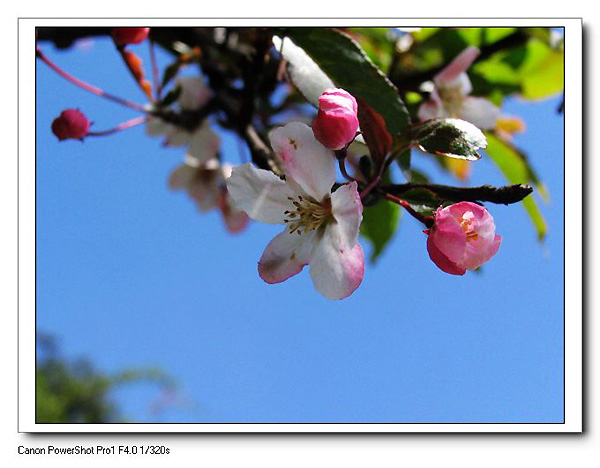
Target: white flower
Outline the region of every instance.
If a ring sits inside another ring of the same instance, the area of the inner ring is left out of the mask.
[[[180,147],[188,146],[187,155],[197,159],[201,163],[215,158],[220,146],[220,138],[212,130],[206,118],[196,129],[190,130],[165,121],[157,116],[152,116],[147,120],[146,133],[152,136],[165,136],[164,146]],[[205,106],[213,93],[201,77],[182,77],[177,79],[177,86],[182,87],[177,101],[179,108],[183,111],[196,111]]]
[[[469,96],[473,88],[466,72],[480,52],[478,48],[471,46],[466,49],[460,54],[446,67],[433,78],[434,85],[429,100],[424,102],[419,108],[418,115],[421,120],[452,117],[461,119],[469,122],[484,130],[493,129],[500,115],[500,110],[485,98]]]
[[[188,194],[197,204],[199,211],[206,212],[216,209],[220,210],[228,232],[237,233],[245,228],[249,220],[247,215],[242,211],[236,209],[228,192],[225,180],[230,176],[232,169],[230,165],[226,164],[221,165],[217,159],[212,159],[202,164],[194,157],[186,156],[184,164],[176,168],[171,174],[169,180],[169,187],[173,190],[186,190]]]
[[[259,262],[258,269],[260,277],[268,283],[279,283],[300,272],[305,265],[310,265],[310,275],[317,290],[326,297],[332,299],[341,299],[350,295],[361,284],[364,273],[364,254],[358,238],[363,209],[356,182],[343,185],[331,193],[335,180],[335,161],[332,153],[317,141],[310,127],[300,122],[292,122],[273,131],[270,138],[272,146],[280,161],[287,180],[281,179],[271,172],[256,168],[249,163],[233,168],[232,175],[227,181],[229,191],[237,206],[255,220],[271,224],[286,224],[285,229],[268,244]]]

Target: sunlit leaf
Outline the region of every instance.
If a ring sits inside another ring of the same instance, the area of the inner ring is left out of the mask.
[[[447,156],[460,159],[473,160],[481,159],[478,150],[486,147],[486,139],[483,133],[471,123],[457,119],[433,119],[411,127],[409,135],[412,144],[429,153]]]
[[[524,184],[532,182],[532,172],[529,168],[527,163],[516,149],[490,132],[486,133],[488,141],[486,152],[498,167],[510,183],[517,184]],[[538,237],[541,239],[545,237],[547,230],[547,225],[537,206],[535,199],[530,196],[523,200],[523,204],[529,215],[536,229]]]

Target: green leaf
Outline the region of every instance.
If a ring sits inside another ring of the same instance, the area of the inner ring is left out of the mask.
[[[337,30],[329,28],[287,28],[283,31],[295,44],[303,49],[314,61],[323,72],[332,80],[335,85],[366,101],[372,108],[384,118],[390,135],[395,135],[401,133],[407,129],[410,123],[410,116],[395,87],[380,69],[373,64],[359,44],[347,35]],[[295,82],[300,87],[302,86]]]
[[[178,74],[180,67],[181,69],[182,63],[178,61],[177,61],[166,67],[165,72],[164,70],[161,86],[163,88],[165,88],[168,83]]]
[[[560,92],[564,89],[564,53],[561,51],[550,51],[544,59],[537,64],[536,68],[524,76],[522,82],[522,96],[528,99],[541,99],[550,96]]]
[[[426,152],[461,159],[472,160],[477,160],[481,157],[477,151],[481,148],[486,148],[486,139],[483,133],[471,123],[457,119],[434,119],[411,127],[409,135],[412,146],[416,146]]]
[[[365,207],[363,214],[363,220],[361,226],[361,235],[371,244],[372,248],[370,258],[370,263],[375,263],[393,236],[397,229],[400,218],[400,207],[396,204],[383,199],[374,205],[369,207]]]
[[[489,143],[486,152],[489,156],[499,168],[509,182],[515,184],[523,184],[533,182],[531,174],[533,173],[523,156],[513,147],[490,132],[485,132]],[[547,232],[547,225],[533,197],[529,196],[523,200],[523,205],[530,217],[536,229],[537,233],[539,239],[543,239]]]

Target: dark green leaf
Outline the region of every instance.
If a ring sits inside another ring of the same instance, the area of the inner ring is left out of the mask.
[[[164,96],[159,105],[159,107],[167,107],[176,102],[180,95],[182,91],[182,90],[181,86],[177,86],[171,90]]]
[[[396,89],[380,69],[375,66],[357,42],[342,32],[329,28],[286,28],[284,32],[294,43],[303,49],[335,84],[349,92],[356,97],[364,99],[372,108],[384,118],[388,130],[391,135],[399,134],[406,130],[410,122],[409,114]]]
[[[164,72],[162,81],[161,86],[163,88],[176,76],[182,64],[181,62],[175,62],[167,67]]]

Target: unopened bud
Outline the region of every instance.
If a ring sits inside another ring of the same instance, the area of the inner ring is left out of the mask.
[[[111,33],[114,40],[117,44],[123,46],[129,44],[138,44],[144,41],[148,36],[151,28],[113,28]]]
[[[355,98],[345,90],[337,88],[332,88],[324,91],[319,98],[319,109],[318,114],[312,126],[315,137],[328,149],[337,150],[342,149],[355,138],[359,123],[357,115],[358,107]]]
[[[82,140],[88,133],[91,122],[89,120],[83,113],[76,109],[66,109],[52,123],[52,130],[59,140],[74,139]]]

